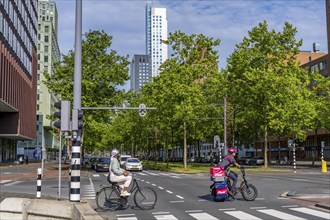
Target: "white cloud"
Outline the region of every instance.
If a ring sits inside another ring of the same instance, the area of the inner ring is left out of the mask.
[[[235,45],[243,39],[253,27],[265,19],[269,25],[269,29],[282,30],[285,21],[289,22],[298,29],[297,39],[303,38],[303,43],[302,50],[312,50],[312,42],[319,42],[321,46],[321,50],[327,52],[325,5],[324,0],[306,1],[308,0],[292,1],[246,0],[213,0],[208,1],[194,0],[187,1],[173,0],[166,0],[164,1],[154,1],[154,5],[167,8],[168,24],[169,33],[179,29],[188,34],[196,33],[197,34],[201,33],[206,36],[221,39],[221,44],[219,48],[220,62],[220,67],[225,67],[226,64],[225,59],[233,52]],[[146,1],[141,1],[137,0],[133,1],[93,0],[83,0],[83,32],[90,30],[103,30],[113,36],[113,43],[112,48],[118,51],[119,54],[124,55],[142,54],[145,53],[145,7]],[[73,49],[74,41],[75,0],[54,0],[57,4],[59,19],[59,45],[62,53],[66,54],[69,49]]]

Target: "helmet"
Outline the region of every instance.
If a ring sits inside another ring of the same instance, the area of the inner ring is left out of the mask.
[[[114,149],[111,151],[111,155],[112,157],[118,154],[120,152],[116,149]]]
[[[236,153],[238,151],[234,148],[229,148],[228,151],[230,153]]]

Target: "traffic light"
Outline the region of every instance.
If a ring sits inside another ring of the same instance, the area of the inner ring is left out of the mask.
[[[54,107],[60,109],[61,111],[53,113],[55,114],[53,115],[61,120],[54,122],[54,126],[62,131],[70,131],[70,101],[63,101],[59,102],[54,103]]]
[[[77,130],[82,129],[83,125],[83,111],[81,110],[74,109],[72,112],[72,131],[79,131]]]

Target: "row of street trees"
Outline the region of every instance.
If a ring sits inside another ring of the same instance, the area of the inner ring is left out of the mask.
[[[83,43],[82,106],[97,107],[124,105],[128,107],[137,107],[141,102],[158,110],[149,111],[145,117],[140,118],[137,111],[84,111],[84,148],[90,151],[109,150],[115,147],[123,146],[128,149],[141,150],[150,154],[159,152],[160,148],[167,150],[182,145],[184,149],[184,164],[186,169],[187,144],[199,146],[199,142],[213,140],[214,135],[223,133],[223,120],[197,120],[203,118],[221,118],[223,110],[223,97],[228,96],[228,107],[232,117],[229,124],[229,145],[237,144],[248,146],[264,138],[265,166],[267,166],[267,139],[269,135],[289,135],[294,132],[295,139],[302,141],[306,138],[306,131],[322,128],[330,129],[330,108],[329,95],[330,81],[316,72],[310,72],[300,68],[295,58],[303,41],[295,39],[297,31],[291,24],[285,23],[282,31],[269,30],[266,22],[262,22],[251,30],[241,43],[237,44],[234,51],[227,60],[227,67],[220,70],[218,66],[219,58],[218,52],[215,48],[220,44],[220,40],[207,37],[202,34],[188,35],[180,31],[172,32],[164,43],[172,47],[171,58],[162,63],[160,75],[145,85],[139,93],[126,92],[118,89],[118,85],[123,85],[128,78],[128,57],[123,57],[110,49],[112,37],[103,32],[88,32]],[[74,52],[70,51],[63,59],[62,63],[56,65],[54,75],[46,74],[48,88],[56,95],[61,95],[62,99],[73,100],[73,82]]]

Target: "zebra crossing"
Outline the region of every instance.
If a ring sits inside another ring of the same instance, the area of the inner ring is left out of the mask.
[[[303,207],[299,207],[295,208],[289,208],[284,210],[286,211],[265,208],[260,210],[256,209],[250,209],[250,212],[237,210],[235,208],[231,209],[227,209],[227,211],[223,211],[219,209],[219,214],[216,215],[205,212],[202,210],[191,210],[183,212],[180,216],[176,216],[168,212],[160,212],[152,213],[152,217],[148,217],[148,219],[165,220],[193,219],[200,220],[221,220],[228,219],[251,220],[265,220],[274,219],[293,220],[326,219],[330,219],[330,213],[326,211],[322,211],[311,208]],[[133,220],[146,219],[146,216],[139,217],[134,214],[116,214],[116,220]]]
[[[22,181],[17,181],[10,179],[8,180],[1,180],[0,182],[1,186],[5,187],[6,186],[10,186],[18,184],[24,182]]]
[[[94,200],[95,198],[95,194],[96,194],[95,190],[94,185],[91,178],[89,178],[90,184],[84,185],[81,186],[82,191],[81,195],[81,199],[86,200]]]

